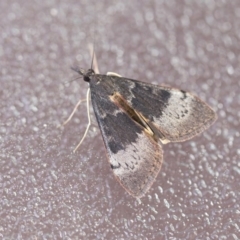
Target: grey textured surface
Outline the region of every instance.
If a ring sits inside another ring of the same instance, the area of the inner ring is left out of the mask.
[[[240,239],[240,121],[240,57],[240,2],[236,0],[230,1],[172,1],[99,1],[95,6],[93,1],[58,1],[54,0],[48,1],[2,1],[0,3],[1,12],[0,19],[1,34],[0,41],[0,79],[1,83],[0,98],[0,197],[0,239],[188,239]],[[219,117],[216,123],[203,134],[188,142],[164,145],[164,161],[162,169],[156,181],[146,196],[139,201],[128,195],[116,181],[107,162],[103,143],[96,122],[92,126],[90,131],[82,146],[75,154],[72,152],[83,134],[87,121],[85,105],[80,106],[72,121],[64,128],[56,128],[68,116],[79,99],[84,97],[88,86],[80,79],[66,86],[65,83],[77,76],[70,70],[70,66],[76,64],[84,68],[90,68],[90,58],[87,46],[93,39],[95,34],[96,52],[101,73],[113,71],[127,77],[154,83],[165,84],[195,93],[210,104],[217,112]]]

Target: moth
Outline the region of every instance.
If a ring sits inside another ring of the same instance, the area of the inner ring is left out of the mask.
[[[116,178],[127,192],[134,197],[141,198],[147,192],[159,173],[163,160],[163,153],[161,145],[170,142],[181,142],[189,139],[204,131],[215,121],[217,117],[215,113],[206,103],[190,93],[179,89],[151,84],[119,76],[115,74],[104,75],[95,73],[92,68],[86,71],[76,68],[72,68],[82,76],[84,81],[88,82],[90,87],[92,106],[106,147],[110,165]]]

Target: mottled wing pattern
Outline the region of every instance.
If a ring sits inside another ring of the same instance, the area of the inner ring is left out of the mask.
[[[91,85],[91,95],[93,107],[103,138],[108,154],[111,167],[117,179],[128,192],[135,197],[142,197],[147,191],[149,189],[161,168],[163,158],[161,146],[150,136],[144,132],[142,127],[135,122],[121,109],[109,100],[109,96],[102,97],[103,91],[96,85]],[[106,89],[110,86],[106,84]]]
[[[108,152],[110,164],[115,176],[127,191],[132,195],[136,197],[142,197],[147,191],[156,177],[161,167],[163,158],[161,146],[157,142],[159,138],[164,144],[171,141],[183,141],[192,137],[201,132],[214,122],[216,118],[214,111],[205,103],[193,95],[184,91],[167,87],[163,87],[120,77],[94,74],[91,78],[90,85],[92,102],[95,114]]]
[[[162,143],[184,141],[200,133],[210,126],[217,118],[215,112],[204,102],[197,97],[187,92],[172,88],[159,86],[124,78],[111,77],[111,80],[117,91],[125,98],[131,107],[141,113],[148,121],[150,126],[156,129]]]

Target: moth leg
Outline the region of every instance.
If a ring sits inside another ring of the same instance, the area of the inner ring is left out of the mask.
[[[105,75],[110,76],[123,77],[121,75],[113,72],[107,72],[108,73]]]
[[[89,98],[90,92],[90,88],[88,88],[87,93],[87,100],[86,98],[87,102],[87,110],[88,120],[88,124],[85,130],[84,134],[82,138],[74,150],[75,153],[76,151],[82,143],[86,136],[89,129],[91,125],[90,110],[89,100],[91,99]]]
[[[87,100],[88,99],[80,99],[76,105],[75,106],[72,112],[69,117],[68,117],[66,121],[65,121],[59,126],[57,127],[61,127],[65,125],[70,121],[77,110],[77,109],[81,103]]]
[[[90,96],[89,98],[90,92],[90,86],[87,91],[87,99],[86,97],[87,103],[87,110],[88,120],[88,124],[85,130],[84,134],[82,138],[76,147],[75,146],[74,152],[78,151],[77,150],[80,146],[84,140],[86,136],[91,125],[90,110],[90,106],[89,102]],[[97,61],[96,56],[94,52],[94,48],[93,44],[88,44],[88,49],[89,47],[90,54],[92,57],[92,63],[95,73],[99,74],[99,70]]]

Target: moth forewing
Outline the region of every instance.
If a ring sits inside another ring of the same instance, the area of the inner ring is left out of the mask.
[[[102,81],[92,86],[92,102],[97,121],[99,125],[109,158],[110,165],[116,178],[125,189],[134,197],[142,197],[149,189],[161,168],[162,162],[162,151],[161,147],[153,137],[153,133],[149,127],[145,125],[144,119],[132,109],[122,97],[121,95],[113,90],[112,93],[102,98],[102,92],[100,97],[97,90],[101,89],[101,84],[105,85],[106,89],[109,87],[107,82]]]
[[[163,134],[164,138],[162,142],[164,143],[171,142],[180,142],[188,140],[207,129],[217,118],[215,113],[208,104],[201,100],[199,98],[192,94],[181,90],[168,88],[171,97],[169,98],[167,106],[165,110],[160,117],[153,117],[153,123],[155,127]]]
[[[200,133],[210,126],[217,118],[215,112],[204,102],[192,94],[182,90],[150,84],[134,80],[123,78],[119,79],[111,77],[114,84],[129,106],[136,111],[142,114],[148,121],[151,128],[155,127],[159,131],[160,139],[163,143],[172,142],[184,141],[191,138]]]

